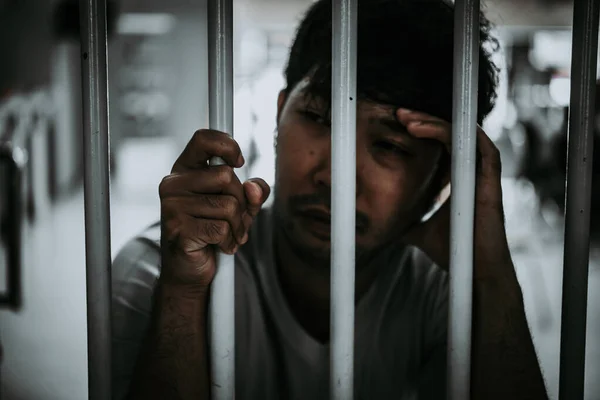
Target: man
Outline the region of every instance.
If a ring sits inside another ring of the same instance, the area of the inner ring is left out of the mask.
[[[161,222],[125,248],[115,262],[114,338],[115,396],[142,399],[209,399],[210,387],[207,336],[209,289],[216,267],[215,255],[219,250],[236,256],[236,397],[240,399],[328,399],[331,152],[329,113],[331,62],[331,1],[321,0],[313,4],[299,27],[286,71],[286,86],[279,95],[275,198],[271,209],[260,209],[271,190],[261,178],[240,183],[232,171],[245,163],[237,143],[221,132],[198,130],[160,186]],[[453,6],[442,0],[359,0],[358,49],[357,174],[355,384],[355,399],[442,399],[445,395],[446,364],[447,284],[449,218],[447,205],[426,223],[419,222],[449,179],[453,51]],[[504,229],[498,152],[483,130],[478,131],[479,161],[476,196],[472,392],[475,399],[546,399],[544,384],[525,317],[522,296],[513,267]],[[497,71],[484,48],[480,49],[478,119],[479,123],[493,107]],[[482,46],[491,43],[488,22],[482,18]],[[223,158],[228,165],[210,168],[206,162],[215,155]]]

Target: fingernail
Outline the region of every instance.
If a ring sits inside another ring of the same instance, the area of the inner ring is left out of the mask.
[[[245,160],[242,154],[240,152],[240,154],[237,161],[237,165],[242,166],[245,162]]]

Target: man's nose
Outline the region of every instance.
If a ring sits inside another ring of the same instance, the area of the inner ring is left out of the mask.
[[[330,190],[331,186],[331,165],[332,167],[331,158],[331,141],[329,140],[326,145],[323,146],[321,151],[318,157],[318,164],[314,176],[314,180],[315,184],[319,187],[325,187]]]
[[[314,181],[317,186],[324,187],[331,190],[332,163],[331,142],[329,141],[327,146],[324,147],[318,157],[319,157],[318,165],[314,177]],[[357,196],[360,191],[360,185],[362,173],[362,162],[364,160],[366,149],[366,144],[359,141],[357,141],[356,150],[356,184]],[[357,128],[357,138],[359,137]]]

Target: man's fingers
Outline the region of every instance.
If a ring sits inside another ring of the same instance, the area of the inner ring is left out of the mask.
[[[396,114],[396,117],[401,124],[405,126],[408,131],[408,133],[419,139],[429,139],[441,142],[449,153],[451,152],[452,142],[451,136],[452,130],[451,124],[441,119],[424,113],[411,111],[403,109],[399,109]]]
[[[427,114],[403,109],[397,110],[397,118],[407,129],[410,134],[421,139],[429,139],[436,140],[443,143],[449,153],[452,153],[452,125],[448,122],[436,117],[431,116]],[[480,173],[483,177],[498,178],[501,173],[501,162],[499,150],[481,127],[477,125],[477,150],[481,165]]]
[[[188,143],[186,147],[175,163],[173,168],[173,172],[181,172],[185,170],[201,168],[208,166],[208,161],[213,157],[220,157],[228,165],[232,167],[239,168],[245,163],[239,146],[235,140],[225,133],[213,130],[200,130],[195,132],[192,138]]]
[[[270,188],[268,184],[262,179],[258,178],[254,178],[247,181],[243,184],[246,196],[247,202],[247,210],[249,215],[253,218],[258,214],[261,208],[263,203],[267,200],[270,194]]]
[[[164,178],[159,186],[159,193],[161,198],[176,196],[180,196],[202,194],[218,194],[231,195],[237,198],[240,203],[245,207],[246,201],[246,197],[241,183],[231,167],[223,165],[199,170],[195,170],[172,174]]]
[[[227,221],[222,220],[200,219],[194,219],[189,227],[190,232],[186,237],[188,238],[189,244],[183,244],[184,251],[188,248],[193,248],[194,245],[201,245],[204,243],[218,246],[220,250],[227,254],[234,254],[239,246],[231,232],[231,227]]]
[[[227,221],[230,225],[231,231],[236,241],[241,244],[243,238],[246,233],[246,228],[242,220],[243,210],[241,205],[235,197],[228,195],[214,195],[207,194],[190,197],[176,197],[164,200],[162,204],[163,210],[163,214],[174,213],[170,210],[176,210],[194,218],[213,220],[222,220]]]

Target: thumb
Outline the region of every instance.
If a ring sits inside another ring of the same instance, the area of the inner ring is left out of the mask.
[[[270,187],[263,179],[259,178],[253,178],[246,181],[243,185],[245,194],[248,202],[247,207],[248,214],[254,218],[259,212],[263,204],[269,196],[271,191]]]

